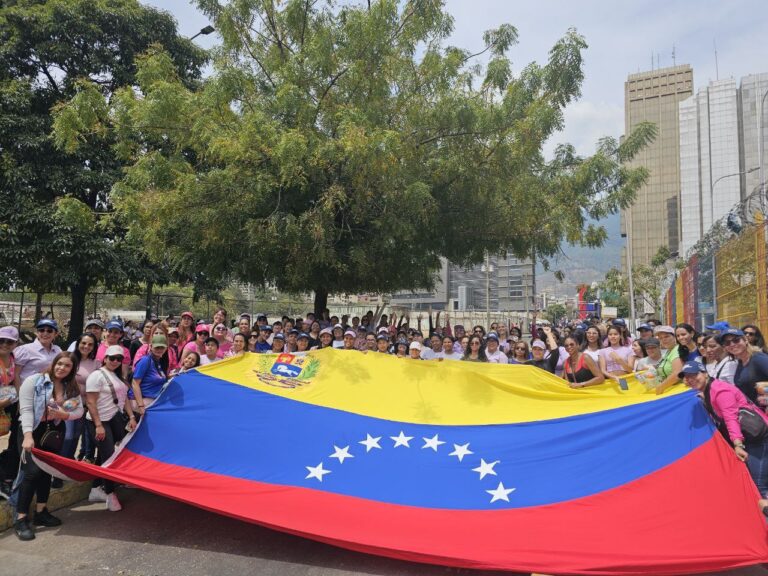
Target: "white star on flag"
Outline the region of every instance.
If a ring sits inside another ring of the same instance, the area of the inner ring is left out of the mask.
[[[324,475],[332,472],[323,468],[323,463],[321,462],[317,467],[305,466],[309,472],[305,479],[317,478],[321,483]]]
[[[358,442],[366,447],[366,452],[370,452],[371,449],[376,448],[381,449],[381,446],[379,444],[380,437],[373,438],[370,434],[367,434],[366,440]]]
[[[508,495],[515,490],[515,488],[507,489],[506,490],[502,482],[500,482],[497,488],[493,490],[486,490],[486,492],[492,495],[491,503],[492,503],[498,500],[503,500],[509,502]]]
[[[390,438],[395,441],[394,447],[403,446],[410,448],[409,441],[413,439],[413,437],[409,437],[405,436],[402,430],[398,436],[391,436]]]
[[[471,470],[480,473],[480,481],[487,475],[497,475],[493,468],[497,464],[501,462],[499,460],[489,463],[485,462],[485,460],[481,458],[481,463],[479,467],[473,469]]]
[[[434,434],[436,435],[431,438],[422,437],[425,443],[422,449],[428,448],[432,448],[436,453],[438,450],[438,446],[446,443],[438,440],[438,434]]]
[[[354,455],[349,453],[349,446],[342,448],[337,447],[339,446],[334,445],[335,452],[329,457],[333,458],[337,458],[342,465],[343,461],[348,458],[354,458]]]
[[[465,445],[460,445],[454,444],[455,450],[448,455],[451,456],[456,456],[460,462],[462,461],[464,456],[469,455],[474,453],[468,449],[469,443],[463,444]]]

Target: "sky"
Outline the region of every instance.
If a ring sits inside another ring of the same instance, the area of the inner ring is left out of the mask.
[[[448,43],[474,52],[482,48],[482,32],[508,22],[518,29],[520,42],[509,51],[514,71],[518,71],[531,61],[546,62],[549,49],[571,26],[584,36],[589,46],[585,53],[585,77],[581,99],[571,104],[566,110],[564,131],[551,139],[544,153],[548,155],[557,143],[570,142],[579,153],[586,155],[593,152],[598,139],[604,136],[620,137],[623,133],[624,82],[628,74],[649,70],[653,68],[673,66],[673,48],[677,65],[688,64],[693,67],[695,89],[705,86],[711,79],[732,77],[737,79],[749,74],[768,71],[768,46],[765,42],[765,24],[768,20],[768,2],[764,0],[656,0],[625,2],[588,0],[448,0],[446,8],[455,20],[454,32]],[[188,0],[147,0],[143,3],[171,12],[178,22],[180,33],[191,37],[210,21]],[[202,47],[211,47],[217,42],[216,33],[194,40]]]

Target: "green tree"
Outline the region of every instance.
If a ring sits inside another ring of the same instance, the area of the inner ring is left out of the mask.
[[[629,302],[629,296],[628,283],[626,278],[618,268],[611,268],[606,274],[603,280],[599,283],[600,297],[604,305],[617,308],[617,316],[621,318],[629,318],[631,314]]]
[[[0,286],[28,287],[36,292],[71,290],[72,299],[71,336],[81,333],[86,291],[98,283],[114,289],[140,281],[159,282],[168,278],[165,269],[149,263],[139,243],[125,239],[125,224],[112,216],[111,188],[121,174],[121,164],[113,147],[113,136],[104,131],[83,140],[78,147],[65,150],[55,146],[52,138],[53,110],[79,93],[80,84],[86,82],[97,107],[110,101],[118,87],[132,86],[136,77],[135,55],[156,44],[167,50],[176,78],[190,89],[197,83],[206,54],[176,34],[176,24],[169,14],[142,6],[137,0],[22,0],[0,3],[0,224]]]
[[[543,316],[552,323],[555,324],[567,316],[567,311],[565,306],[561,304],[550,304],[544,311]]]
[[[476,263],[502,246],[518,256],[544,260],[557,253],[562,241],[598,247],[607,236],[603,227],[585,224],[629,205],[647,173],[624,164],[655,135],[653,125],[642,125],[620,144],[611,138],[601,140],[593,157],[580,158],[568,144],[559,146],[552,161],[542,159],[542,144],[563,126],[563,108],[581,95],[583,38],[571,29],[552,47],[547,64],[531,63],[514,74],[508,53],[517,40],[517,30],[507,23],[483,34],[484,48],[477,54],[444,44],[454,25],[442,2],[381,0],[359,5],[289,0],[285,2],[197,0],[223,36],[223,45],[216,53],[214,73],[200,91],[183,85],[166,53],[152,51],[139,63],[138,90],[123,89],[105,106],[93,97],[98,86],[85,84],[62,115],[59,144],[71,150],[108,128],[129,168],[116,189],[118,209],[131,224],[131,236],[140,240],[154,258],[168,258],[171,267],[203,271],[208,277],[237,279],[294,293],[314,291],[316,312],[325,307],[328,292],[381,292],[432,287],[441,255],[460,265]],[[480,55],[488,58],[486,66],[477,64]]]

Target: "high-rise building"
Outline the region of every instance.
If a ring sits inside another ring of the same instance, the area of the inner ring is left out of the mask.
[[[768,122],[768,76],[768,72],[746,76],[741,79],[739,93],[740,149],[740,172],[744,173],[741,178],[743,194],[749,195],[760,185],[761,179],[764,184],[768,178]],[[762,152],[762,175],[760,171],[760,152]],[[761,126],[763,143],[759,145]],[[762,111],[762,120],[759,116]]]
[[[680,237],[680,173],[679,169],[680,151],[678,112],[679,103],[693,94],[693,72],[688,64],[629,75],[625,85],[625,134],[629,134],[640,122],[651,122],[656,125],[657,133],[655,140],[639,153],[630,166],[644,166],[650,171],[648,181],[638,192],[636,199],[632,206],[622,212],[622,235],[628,238],[623,259],[623,268],[627,265],[627,250],[631,250],[631,262],[633,266],[649,263],[660,247],[665,246],[673,253],[678,252]]]
[[[466,268],[443,260],[435,291],[404,292],[393,294],[390,304],[394,306],[403,306],[422,311],[430,307],[435,310],[466,311],[485,311],[488,303],[491,311],[522,312],[534,309],[535,295],[535,266],[530,260],[518,259],[511,255],[491,255],[485,263]]]
[[[768,73],[743,77],[738,88],[735,79],[713,81],[679,105],[680,131],[680,157],[681,217],[682,237],[680,255],[684,256],[707,232],[716,221],[726,216],[732,207],[751,193],[759,184],[760,127],[759,114],[762,96],[768,91]],[[763,154],[765,163],[768,138],[768,134],[763,134]]]
[[[713,222],[724,216],[741,197],[741,190],[739,174],[739,131],[737,87],[733,78],[713,82],[679,104],[680,145],[681,228],[682,232],[680,255],[684,256],[711,226]]]

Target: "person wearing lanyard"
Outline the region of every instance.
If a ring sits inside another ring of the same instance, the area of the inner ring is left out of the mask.
[[[143,416],[146,410],[160,393],[167,380],[167,376],[161,365],[160,360],[167,349],[167,341],[164,335],[156,334],[151,340],[151,353],[141,358],[135,366],[131,390],[128,391],[128,397],[132,400],[131,405],[134,411]]]
[[[679,356],[679,347],[675,338],[675,329],[671,326],[666,325],[656,326],[654,332],[664,350],[662,357],[656,368],[656,377],[659,384],[656,388],[656,393],[661,394],[675,384],[680,382],[678,375],[682,369],[683,363]]]
[[[86,421],[90,434],[95,438],[98,451],[96,463],[101,466],[113,455],[115,447],[124,437],[127,431],[135,428],[136,420],[131,408],[130,403],[126,403],[127,387],[118,374],[124,358],[124,348],[119,345],[112,345],[106,351],[102,367],[90,374],[86,381],[86,391],[88,412]],[[121,506],[114,491],[115,483],[109,480],[100,481],[96,480],[89,494],[89,502],[105,502],[108,510],[113,512],[121,510]],[[124,408],[128,418],[127,425],[122,415]]]

